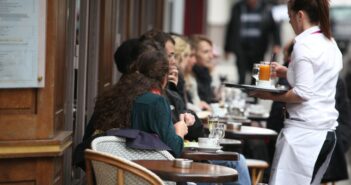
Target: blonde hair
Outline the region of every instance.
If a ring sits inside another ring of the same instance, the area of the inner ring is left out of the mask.
[[[183,56],[187,53],[189,53],[190,55],[191,50],[190,45],[185,38],[183,38],[179,36],[172,36],[175,41],[175,52],[174,50],[176,61],[177,59],[178,66],[183,60]]]

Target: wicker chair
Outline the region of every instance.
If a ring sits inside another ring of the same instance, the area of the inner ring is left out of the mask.
[[[114,156],[116,156],[129,160],[173,160],[174,158],[168,151],[162,150],[153,150],[135,149],[127,147],[126,146],[125,142],[125,138],[118,137],[114,136],[103,136],[97,138],[92,141],[91,146],[92,150],[102,152],[108,153]],[[176,183],[174,182],[166,181],[165,184],[170,185],[175,185]]]
[[[87,149],[85,152],[86,168],[86,172],[88,185],[92,185],[95,184],[93,174],[95,174],[96,185],[116,185],[133,184],[164,185],[163,181],[156,175],[152,172],[145,168],[137,164],[125,159],[105,153],[101,152],[97,152],[92,150]],[[91,172],[93,168],[94,173]]]
[[[162,150],[153,150],[135,149],[126,147],[125,142],[125,138],[118,137],[114,136],[102,136],[104,137],[99,137],[93,140],[91,144],[92,150],[109,153],[126,159],[129,160],[139,160],[143,159],[145,160],[149,159],[166,160],[173,160],[174,158],[168,151]]]

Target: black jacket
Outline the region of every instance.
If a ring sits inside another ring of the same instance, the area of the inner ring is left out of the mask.
[[[339,125],[336,129],[336,134],[337,140],[335,148],[333,152],[333,155],[330,162],[326,172],[323,177],[322,182],[328,182],[341,180],[348,179],[347,163],[346,159],[345,154],[349,148],[351,135],[351,114],[350,103],[347,94],[345,85],[343,80],[339,79],[337,84],[336,95],[336,108],[339,112],[339,116],[337,122],[338,120]]]
[[[179,115],[182,113],[188,112],[190,111],[186,109],[186,106],[182,98],[178,93],[179,92],[167,88],[165,92],[165,95],[168,102],[171,106],[172,122],[175,123],[179,121]],[[198,137],[203,137],[204,135],[204,131],[203,126],[201,121],[194,112],[189,112],[193,114],[195,118],[195,122],[193,126],[188,127],[188,133],[189,134],[185,135],[184,139],[192,141],[193,140],[197,140]]]
[[[197,83],[198,91],[199,96],[201,100],[206,102],[208,103],[212,103],[216,102],[215,97],[213,90],[211,86],[212,82],[212,78],[209,69],[205,67],[197,65],[194,65],[193,70],[194,75]]]
[[[255,48],[251,48],[259,54],[263,56],[266,51],[269,43],[270,34],[273,38],[274,45],[280,45],[281,41],[280,40],[279,26],[275,22],[272,15],[271,8],[268,4],[261,0],[261,4],[259,10],[262,16],[262,20],[260,28],[261,28],[261,36],[258,42],[253,44]],[[245,52],[242,47],[241,36],[240,38],[241,21],[240,19],[242,12],[247,6],[244,0],[242,0],[234,5],[231,11],[231,15],[230,20],[227,26],[225,40],[225,48],[224,48],[226,52],[232,52],[240,56],[242,52]]]

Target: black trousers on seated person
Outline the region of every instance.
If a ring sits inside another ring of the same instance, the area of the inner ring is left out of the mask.
[[[336,138],[335,131],[329,131],[327,134],[326,138],[319,154],[315,165],[311,182],[312,183],[314,179],[316,174],[320,168],[327,158],[328,154],[331,153],[334,148],[334,146],[336,142]]]

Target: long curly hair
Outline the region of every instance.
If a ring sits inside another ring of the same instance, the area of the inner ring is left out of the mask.
[[[130,67],[130,72],[122,77],[111,89],[107,91],[98,98],[95,107],[95,113],[97,117],[94,127],[97,130],[105,131],[114,128],[130,128],[131,124],[131,112],[133,105],[135,99],[139,96],[154,89],[158,89],[162,91],[162,85],[166,79],[169,68],[168,60],[164,50],[165,49],[159,48],[154,50],[150,50],[139,55],[137,59]]]

